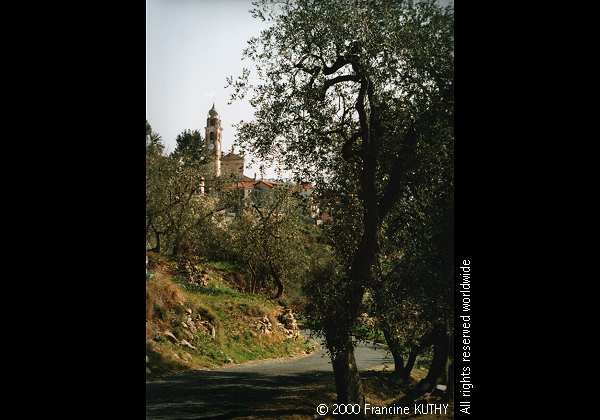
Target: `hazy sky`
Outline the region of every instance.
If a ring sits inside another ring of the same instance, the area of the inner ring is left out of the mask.
[[[265,27],[263,22],[252,18],[249,12],[251,0],[146,0],[147,7],[146,18],[146,116],[153,128],[162,136],[168,151],[174,150],[176,135],[185,129],[199,129],[203,135],[208,111],[214,102],[223,124],[223,151],[229,151],[234,139],[234,130],[232,125],[240,120],[252,120],[254,111],[247,102],[227,105],[229,90],[225,89],[226,77],[230,75],[239,75],[244,64],[241,60],[241,53],[248,39]],[[257,168],[246,168],[245,174],[252,177]],[[265,174],[269,177],[274,173],[268,169]]]

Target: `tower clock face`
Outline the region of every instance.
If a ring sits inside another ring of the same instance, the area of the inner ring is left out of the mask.
[[[213,142],[210,142],[208,145],[208,149],[211,150],[215,147],[214,146]]]

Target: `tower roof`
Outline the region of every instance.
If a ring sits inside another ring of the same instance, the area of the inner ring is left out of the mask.
[[[218,115],[218,114],[215,108],[215,104],[213,103],[212,107],[209,111],[209,116],[212,117],[217,117]]]

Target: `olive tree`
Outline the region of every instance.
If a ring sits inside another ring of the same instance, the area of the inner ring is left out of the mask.
[[[167,252],[175,257],[185,252],[195,252],[191,248],[196,248],[198,243],[202,238],[206,225],[211,223],[211,217],[223,208],[218,198],[202,194],[201,187],[204,160],[202,150],[198,151],[196,147],[201,140],[198,135],[185,130],[177,139],[177,147],[174,153],[168,156],[164,154],[164,147],[159,136],[153,132],[147,122],[146,159],[146,231],[147,243],[155,252]]]
[[[301,282],[308,265],[305,235],[306,225],[303,205],[294,188],[290,186],[281,186],[271,191],[261,192],[255,191],[254,194],[261,194],[260,199],[250,198],[243,209],[229,227],[230,243],[236,260],[245,267],[249,275],[248,291],[252,292],[265,291],[274,286],[275,292],[272,298],[277,299],[282,297],[287,285]]]
[[[250,41],[244,55],[253,62],[257,76],[255,81],[246,69],[238,79],[229,79],[235,100],[250,94],[250,102],[256,109],[254,121],[239,123],[237,144],[262,158],[275,159],[298,176],[356,198],[358,226],[352,240],[347,242],[346,256],[328,268],[337,287],[324,287],[323,293],[335,292],[337,304],[323,304],[333,312],[324,318],[325,339],[331,354],[339,402],[360,402],[364,399],[353,351],[352,328],[359,314],[365,290],[375,281],[375,268],[378,260],[382,224],[402,197],[418,163],[417,149],[423,144],[447,141],[450,134],[445,129],[453,121],[453,24],[452,11],[429,2],[420,2],[413,6],[400,1],[289,0],[290,1],[256,1],[253,13],[257,18],[271,21],[271,25]]]

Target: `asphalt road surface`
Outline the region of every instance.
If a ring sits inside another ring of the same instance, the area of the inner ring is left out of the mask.
[[[316,404],[321,402],[330,403],[335,401],[334,381],[330,359],[324,350],[320,349],[310,355],[293,359],[283,359],[254,362],[208,371],[191,371],[158,380],[146,381],[146,415],[148,419],[214,419],[255,418],[290,419],[313,418]],[[362,371],[386,364],[393,366],[393,362],[382,346],[361,344],[356,347],[355,352],[358,368]]]

